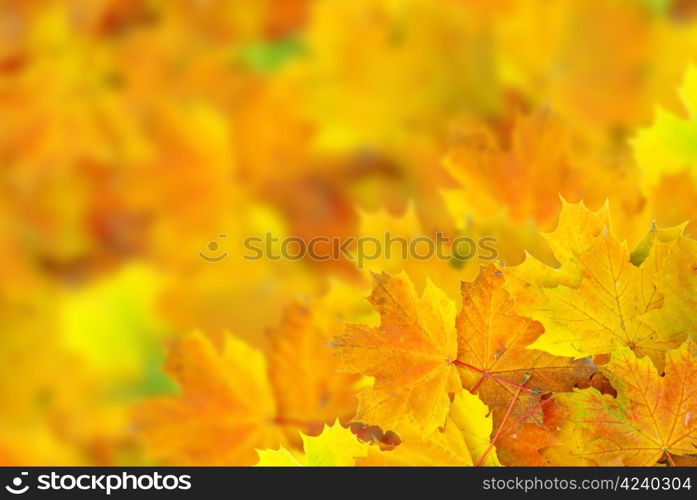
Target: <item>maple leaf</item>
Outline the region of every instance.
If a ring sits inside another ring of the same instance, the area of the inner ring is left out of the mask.
[[[695,465],[695,343],[697,299],[697,245],[695,241],[697,182],[697,67],[690,65],[678,97],[673,88],[697,44],[697,20],[691,0],[467,0],[239,0],[235,2],[55,2],[37,9],[36,2],[3,2],[0,24],[2,198],[0,202],[0,326],[0,464],[110,464],[142,458],[131,453],[149,447],[145,461],[190,465],[251,465],[258,446],[260,463],[284,465]],[[522,265],[468,282],[461,316],[446,296],[456,297],[460,279],[478,272],[477,260],[419,263],[386,258],[366,265],[375,272],[409,272],[420,298],[407,278],[380,276],[372,301],[384,321],[373,328],[374,313],[353,287],[369,284],[351,265],[242,260],[242,239],[267,231],[275,236],[350,236],[359,223],[357,206],[386,211],[363,215],[362,235],[391,232],[408,238],[435,233],[497,237],[498,258],[511,265],[531,253]],[[141,434],[128,432],[133,397],[163,395],[172,381],[155,368],[168,333],[195,328],[208,333],[172,339],[166,367],[180,387],[179,394],[149,400],[136,412]],[[275,328],[284,306],[297,295],[316,296],[340,272],[345,278],[328,301],[292,304]],[[222,230],[229,243],[218,248],[226,261],[214,264],[195,257]],[[460,126],[474,128],[438,168],[449,130]],[[646,121],[658,102],[654,123],[632,142],[635,162],[625,160],[627,134]],[[595,206],[610,197],[616,228],[611,227],[608,206],[596,212],[558,199],[559,193]],[[341,330],[334,316],[341,310],[355,324],[338,337],[335,359],[326,342]],[[355,391],[370,384],[361,397],[360,421],[350,431],[341,426],[356,410]],[[563,360],[574,373],[546,376],[552,360]],[[589,355],[604,370],[581,384],[592,363],[570,359]],[[629,246],[654,217],[657,223],[632,253]],[[552,225],[561,203],[560,226],[544,239],[539,231]],[[537,109],[544,111],[513,116],[508,109]],[[336,372],[340,364],[365,376]],[[229,327],[250,345],[223,332]],[[93,280],[118,267],[112,278]],[[439,196],[456,181],[460,189]]]
[[[501,465],[498,458],[496,448],[492,446],[491,440],[494,426],[493,417],[489,409],[477,396],[465,391],[460,391],[453,399],[449,415],[450,421],[460,430],[471,456],[477,465],[490,466]]]
[[[199,332],[173,342],[165,368],[181,386],[181,394],[177,397],[151,399],[140,408],[137,415],[137,421],[152,456],[166,463],[182,465],[245,465],[254,462],[254,447],[265,448],[284,442],[282,431],[275,423],[276,405],[266,371],[266,361],[261,353],[230,335],[226,335],[222,351],[217,351],[208,339]]]
[[[287,307],[279,327],[268,330],[269,348],[268,358],[269,376],[277,403],[278,413],[277,422],[289,424],[293,430],[298,426],[311,435],[318,433],[325,423],[333,422],[337,417],[346,421],[354,415],[356,405],[355,388],[360,378],[355,375],[337,373],[340,363],[327,344],[331,338],[331,332],[340,330],[341,326],[339,322],[307,305],[296,302]]]
[[[332,426],[325,425],[323,431],[318,436],[314,437],[301,434],[304,452],[304,456],[296,456],[282,446],[277,450],[257,450],[259,457],[258,466],[355,466],[357,459],[367,456],[370,445],[359,441],[349,429],[342,427],[337,420]]]
[[[571,358],[555,356],[529,347],[544,332],[541,323],[516,314],[513,309],[513,300],[504,287],[505,277],[495,266],[490,265],[481,270],[479,277],[473,283],[462,282],[463,307],[457,317],[458,353],[455,364],[462,368],[461,375],[464,387],[478,394],[494,413],[497,423],[501,423],[502,413],[510,405],[513,398],[518,398],[511,414],[516,419],[538,404],[543,393],[569,391],[578,383],[587,381],[595,369],[594,365],[587,359],[575,361]],[[527,416],[532,420],[541,423],[541,410]]]
[[[542,454],[547,448],[555,443],[553,430],[555,425],[555,420],[549,416],[555,416],[555,396],[551,395],[542,399],[539,404],[531,408],[523,415],[514,420],[510,419],[501,426],[494,437],[498,456],[501,464],[508,466],[545,466],[550,465],[548,458]],[[541,410],[543,414],[543,425],[528,422],[530,416]]]
[[[394,278],[386,274],[373,275],[373,291],[368,299],[381,317],[380,326],[348,325],[344,333],[335,338],[334,344],[337,354],[343,361],[342,370],[359,373],[376,378],[373,387],[360,393],[356,419],[400,432],[401,423],[412,418],[418,427],[427,432],[443,426],[450,404],[449,394],[459,390],[462,386],[457,371],[452,362],[458,353],[455,332],[455,304],[429,281],[421,297],[417,296],[414,286],[404,272]]]
[[[648,355],[659,365],[666,349],[679,344],[679,339],[662,329],[655,329],[641,318],[648,312],[661,306],[662,298],[654,282],[656,271],[648,267],[632,265],[626,242],[620,242],[608,226],[592,225],[593,231],[580,230],[572,246],[562,243],[567,267],[578,273],[579,281],[560,280],[557,285],[546,283],[542,285],[526,281],[530,274],[513,269],[506,271],[520,280],[512,280],[511,292],[525,314],[542,323],[546,331],[530,346],[552,354],[579,358],[613,352],[617,347],[627,346],[641,356]],[[571,224],[574,217],[569,213],[563,213],[559,223]],[[550,235],[550,240],[557,242],[563,233]],[[583,212],[588,209],[577,207]]]
[[[486,227],[489,234],[507,243],[500,245],[499,260],[514,265],[520,263],[528,251],[546,263],[554,263],[554,255],[539,231],[549,231],[553,226],[560,208],[569,210],[565,199],[583,199],[595,206],[602,204],[609,196],[619,201],[618,206],[632,213],[637,210],[642,200],[637,185],[634,165],[624,161],[597,159],[581,148],[561,119],[544,110],[526,115],[516,113],[511,125],[500,130],[490,131],[477,128],[472,132],[465,131],[459,144],[448,155],[444,161],[447,171],[462,186],[456,189],[443,189],[442,194],[455,220],[476,219],[475,227]],[[578,235],[572,231],[567,245],[574,245]],[[564,258],[564,252],[554,252],[559,257]]]
[[[271,449],[261,450],[257,450],[258,460],[255,466],[278,467],[301,466],[303,465],[299,458],[296,458],[289,450],[282,446],[277,450]]]
[[[561,210],[557,226],[551,233],[542,233],[549,246],[558,265],[553,267],[528,254],[524,262],[519,265],[506,270],[507,275],[516,277],[516,280],[507,280],[506,287],[516,297],[516,301],[520,302],[521,296],[525,295],[525,289],[529,288],[531,284],[546,287],[554,287],[560,284],[572,286],[577,286],[583,277],[578,261],[578,256],[587,251],[596,237],[611,227],[609,208],[607,204],[595,212],[588,209],[583,202],[570,203],[561,197]]]
[[[672,456],[694,454],[697,450],[697,396],[697,346],[692,342],[687,342],[666,354],[665,373],[662,377],[648,358],[638,358],[631,350],[624,348],[614,353],[611,360],[603,369],[618,393],[617,400],[592,388],[559,396],[561,402],[570,412],[568,424],[580,426],[593,437],[577,444],[579,457],[591,460],[600,465],[614,465],[618,463],[631,466],[652,466],[665,455],[668,462],[674,462]]]
[[[473,458],[461,432],[452,421],[448,420],[442,431],[438,429],[422,434],[415,429],[405,432],[401,444],[390,450],[383,450],[377,447],[371,448],[367,457],[358,461],[358,465],[365,466],[473,466]]]
[[[401,443],[392,449],[371,448],[367,457],[359,460],[357,465],[378,466],[469,466],[474,465],[499,466],[496,449],[491,440],[493,420],[489,410],[477,396],[461,390],[454,396],[449,415],[444,427],[427,433],[420,432],[417,426],[408,427],[401,437]]]
[[[219,354],[208,339],[201,334],[173,343],[166,370],[184,386],[184,394],[178,398],[151,401],[140,411],[141,421],[146,420],[145,435],[151,441],[152,455],[167,461],[192,461],[199,464],[207,463],[208,457],[189,457],[189,447],[173,449],[161,439],[157,439],[157,422],[164,422],[163,428],[172,425],[165,411],[196,411],[196,405],[201,404],[212,409],[210,415],[202,415],[223,428],[223,432],[241,432],[249,422],[255,422],[278,440],[265,440],[267,446],[285,442],[300,447],[298,429],[314,436],[320,432],[325,424],[340,418],[348,421],[355,412],[358,376],[337,372],[340,363],[327,344],[332,332],[340,329],[340,323],[331,315],[317,311],[313,305],[296,302],[287,307],[279,326],[268,330],[268,355],[265,359],[260,353],[228,334],[222,341],[223,351]],[[232,443],[224,440],[215,441],[211,436],[208,453],[210,457],[226,457],[239,447],[249,446],[249,442]],[[248,396],[243,384],[227,395],[221,389],[236,379],[253,378],[254,384],[248,384],[250,392]],[[208,377],[205,384],[196,380],[182,379],[182,368],[205,371]],[[252,355],[258,362],[238,363],[236,356]],[[238,463],[249,464],[249,454],[243,454]],[[264,404],[252,405],[256,398],[261,398]],[[211,367],[198,367],[204,363],[211,363]],[[256,439],[252,435],[250,441],[253,445]]]
[[[680,236],[665,245],[666,254],[656,275],[655,280],[658,292],[664,296],[662,306],[649,312],[641,319],[647,324],[677,342],[697,334],[697,279],[697,241]]]
[[[579,256],[579,263],[584,272],[583,282],[576,288],[562,286],[544,291],[550,310],[534,316],[545,324],[545,335],[538,345],[546,347],[553,352],[556,348],[574,350],[582,355],[593,355],[611,352],[618,346],[625,345],[642,353],[662,351],[667,347],[658,338],[658,333],[643,322],[640,317],[650,310],[660,306],[660,296],[644,271],[631,264],[626,244],[622,244],[608,234],[599,237],[589,251]]]

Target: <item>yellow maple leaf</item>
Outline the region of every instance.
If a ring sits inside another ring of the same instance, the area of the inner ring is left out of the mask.
[[[500,466],[495,447],[486,452],[490,447],[494,425],[490,409],[476,396],[467,391],[461,391],[455,395],[450,412],[450,419],[460,431],[464,439],[468,449],[475,462],[484,458],[480,464],[484,466]]]
[[[557,419],[550,425],[546,422],[548,428],[552,433],[552,441],[548,443],[540,453],[551,466],[594,466],[598,463],[589,457],[584,456],[585,445],[595,437],[588,429],[576,424],[571,420],[569,408],[558,403],[560,398],[555,398],[558,400],[551,404],[556,404]]]
[[[321,434],[314,437],[301,434],[304,451],[304,455],[297,458],[285,448],[281,447],[277,450],[257,450],[259,457],[258,466],[351,466],[356,465],[356,460],[367,455],[371,445],[360,442],[349,429],[342,427],[337,420],[332,426],[326,424]]]
[[[403,433],[404,438],[398,446],[390,450],[383,450],[377,447],[372,447],[367,457],[360,460],[358,465],[368,466],[473,466],[473,458],[461,433],[452,420],[448,419],[443,430],[436,429],[422,435],[414,429]]]
[[[299,466],[303,465],[299,459],[295,457],[292,453],[282,446],[277,450],[270,449],[266,450],[257,450],[257,452],[259,459],[256,465],[259,466],[268,466],[272,467],[277,466],[281,467],[294,466]]]
[[[578,261],[578,255],[586,252],[596,237],[604,231],[608,231],[611,227],[611,223],[609,209],[607,204],[597,211],[589,210],[583,202],[570,203],[561,197],[561,209],[557,226],[554,231],[542,234],[550,248],[556,265],[552,266],[535,258],[528,253],[525,259],[520,265],[507,269],[507,275],[517,278],[506,281],[506,287],[517,295],[521,295],[530,284],[548,287],[552,287],[562,284],[577,286],[582,276]]]
[[[465,466],[478,465],[495,466],[500,465],[495,448],[491,443],[493,420],[488,408],[477,396],[461,390],[454,397],[448,418],[443,428],[434,430],[428,433],[421,433],[416,426],[408,427],[400,437],[402,442],[392,449],[382,449],[378,447],[371,447],[367,457],[359,460],[357,465],[378,466]]]
[[[545,331],[530,347],[560,356],[582,357],[613,352],[616,348],[627,346],[640,356],[649,355],[660,366],[664,351],[679,344],[680,340],[669,332],[652,327],[642,318],[646,313],[662,306],[662,297],[654,282],[656,271],[648,267],[632,265],[627,244],[615,236],[610,227],[599,220],[590,225],[581,222],[576,235],[556,231],[550,235],[550,244],[559,248],[563,257],[561,270],[571,270],[571,274],[565,273],[565,279],[538,285],[532,275],[513,268],[507,272],[520,280],[512,280],[511,292],[520,305],[520,311],[543,324]],[[571,214],[562,214],[560,226],[563,220],[571,232],[574,218]],[[583,212],[589,212],[585,207],[577,206]],[[586,213],[585,219],[595,215]]]

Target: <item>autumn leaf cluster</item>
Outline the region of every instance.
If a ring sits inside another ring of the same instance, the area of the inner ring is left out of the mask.
[[[48,0],[44,2],[10,0],[0,3],[0,272],[0,464],[6,465],[584,465],[693,465],[697,452],[697,10],[684,0],[183,0]],[[387,233],[398,238],[445,236],[495,240],[496,258],[420,259],[380,255],[361,264],[343,257],[326,261],[244,260],[244,238],[269,234],[306,242],[316,238],[380,238]]]

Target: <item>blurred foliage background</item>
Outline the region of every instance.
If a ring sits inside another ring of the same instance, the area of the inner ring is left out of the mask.
[[[552,254],[539,233],[554,229],[563,198],[597,208],[609,200],[617,231],[634,246],[655,220],[662,227],[693,219],[697,205],[697,71],[690,66],[697,54],[697,3],[685,0],[0,0],[0,439],[0,464],[150,464],[168,455],[143,436],[134,412],[145,401],[181,390],[163,366],[167,344],[197,329],[222,350],[226,330],[265,354],[274,348],[268,332],[311,303],[330,335],[335,321],[355,321],[369,315],[367,273],[350,262],[243,261],[242,238],[267,233],[302,237],[392,234],[495,236],[501,261],[518,264],[526,251],[549,263]],[[459,280],[473,278],[479,263],[394,261],[376,262],[370,270],[407,271],[422,286],[427,275],[456,299]],[[296,417],[276,420],[294,432],[314,430]],[[173,462],[214,463],[217,458],[205,455],[169,458]],[[253,455],[226,455],[222,463],[254,463]],[[344,405],[317,418],[328,421],[351,411]],[[198,253],[228,255],[220,263],[205,262]],[[351,378],[340,382],[353,391],[361,382]]]

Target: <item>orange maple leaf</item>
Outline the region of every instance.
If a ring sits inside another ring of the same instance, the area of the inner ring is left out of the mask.
[[[353,417],[356,407],[355,388],[359,380],[359,376],[337,372],[341,362],[333,355],[328,343],[331,338],[331,331],[340,330],[339,322],[333,318],[326,318],[308,305],[296,302],[287,307],[279,327],[267,330],[270,347],[268,355],[269,375],[278,407],[277,422],[291,427],[293,437],[297,437],[296,427],[300,427],[306,435],[318,435],[326,424],[333,423],[336,418],[346,421]]]
[[[360,393],[356,419],[399,432],[401,428],[415,425],[426,433],[444,425],[450,405],[449,394],[461,389],[461,382],[453,362],[457,353],[455,330],[455,305],[446,295],[429,281],[421,297],[417,296],[414,286],[404,272],[394,278],[386,274],[373,275],[373,290],[369,300],[381,316],[380,326],[348,325],[344,333],[336,337],[334,345],[346,371],[364,374],[376,378],[373,387]]]
[[[174,341],[165,368],[181,386],[180,396],[150,400],[138,410],[137,417],[152,456],[166,463],[201,465],[219,464],[232,465],[252,465],[256,459],[254,448],[271,448],[287,443],[300,446],[299,430],[308,435],[318,435],[326,423],[335,421],[338,416],[347,421],[353,416],[356,404],[354,395],[358,376],[338,373],[339,361],[333,355],[327,344],[332,329],[337,329],[336,321],[316,313],[309,305],[293,303],[286,310],[280,325],[268,331],[269,347],[268,356],[230,335],[226,335],[221,352],[216,349],[209,338],[199,333]]]
[[[151,456],[167,464],[186,465],[249,465],[256,461],[255,448],[272,448],[285,441],[281,428],[276,425],[276,405],[266,371],[266,363],[262,354],[242,341],[227,334],[221,353],[217,351],[208,338],[200,332],[173,342],[165,368],[181,386],[180,396],[153,399],[145,403],[138,411],[137,421]]]
[[[504,274],[493,265],[483,268],[475,282],[462,282],[463,307],[457,317],[458,355],[455,364],[462,368],[461,373],[464,387],[478,394],[494,413],[496,423],[501,424],[501,413],[506,411],[515,395],[517,399],[510,416],[517,418],[527,414],[530,421],[542,424],[542,410],[528,412],[538,404],[543,393],[570,391],[578,383],[588,381],[595,368],[589,357],[575,361],[571,358],[552,355],[529,347],[544,331],[540,323],[516,314],[513,310],[513,300],[504,287]]]

